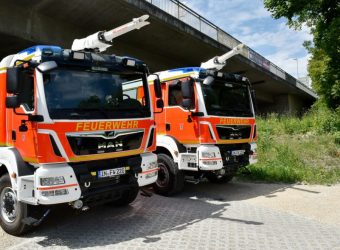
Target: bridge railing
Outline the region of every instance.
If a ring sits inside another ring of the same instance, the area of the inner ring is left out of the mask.
[[[206,19],[205,18],[177,0],[144,0],[154,5],[173,16],[194,28],[215,40],[231,49],[241,43],[241,42],[218,27]],[[264,69],[285,80],[294,85],[299,86],[303,85],[304,89],[309,87],[292,76],[279,67],[268,60],[262,56],[258,53],[248,47],[242,55],[250,60]]]

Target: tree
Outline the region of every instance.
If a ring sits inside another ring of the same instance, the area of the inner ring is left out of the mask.
[[[311,78],[313,87],[320,97],[320,100],[325,102],[330,108],[336,108],[340,106],[340,4],[338,0],[263,0],[266,8],[272,13],[273,17],[277,19],[283,17],[287,18],[287,22],[289,26],[299,30],[303,24],[311,28],[311,32],[313,36],[313,43],[309,42],[305,42],[305,46],[312,55],[308,67],[308,71]]]

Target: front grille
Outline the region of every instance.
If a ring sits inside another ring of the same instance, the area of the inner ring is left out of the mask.
[[[142,159],[140,155],[132,157],[122,157],[106,160],[93,161],[89,162],[73,163],[69,163],[73,169],[75,173],[76,177],[81,189],[83,200],[88,203],[92,200],[96,200],[97,204],[100,200],[104,201],[109,199],[113,200],[120,197],[122,191],[136,187],[138,185],[136,175],[142,171],[141,166]],[[125,175],[113,176],[114,177],[98,178],[98,171],[103,170],[116,168],[129,166],[131,170],[127,170]]]
[[[121,134],[114,135],[115,131],[109,131],[105,132],[101,132],[90,134],[70,134],[66,136],[69,142],[73,152],[76,155],[86,155],[106,153],[117,152],[136,149],[140,148],[143,139],[144,131],[116,132]]]
[[[219,138],[223,140],[229,140],[244,139],[248,139],[250,136],[251,130],[251,126],[249,125],[217,125],[216,127]]]
[[[240,167],[245,166],[249,164],[250,144],[246,143],[242,144],[218,144],[217,146],[219,147],[221,154],[224,166],[231,166]],[[235,156],[232,152],[239,150],[244,150],[244,154]]]

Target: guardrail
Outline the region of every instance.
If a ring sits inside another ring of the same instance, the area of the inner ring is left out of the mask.
[[[177,0],[144,0],[150,3],[187,24],[208,36],[231,49],[241,43],[241,42],[218,27],[203,17],[199,14],[192,10],[182,3]],[[310,89],[309,87],[286,72],[279,67],[268,60],[253,50],[248,47],[242,55],[261,67],[266,70],[296,86],[301,86],[302,84],[305,88]]]

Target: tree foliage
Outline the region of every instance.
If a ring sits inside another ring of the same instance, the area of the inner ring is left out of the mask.
[[[340,2],[336,0],[263,0],[265,6],[272,14],[274,18],[279,18],[283,17],[287,18],[289,26],[298,29],[303,25],[310,27],[313,37],[313,43],[309,42],[304,43],[306,47],[312,55],[308,67],[309,74],[312,80],[313,87],[323,101],[331,108],[336,108],[340,106]]]

